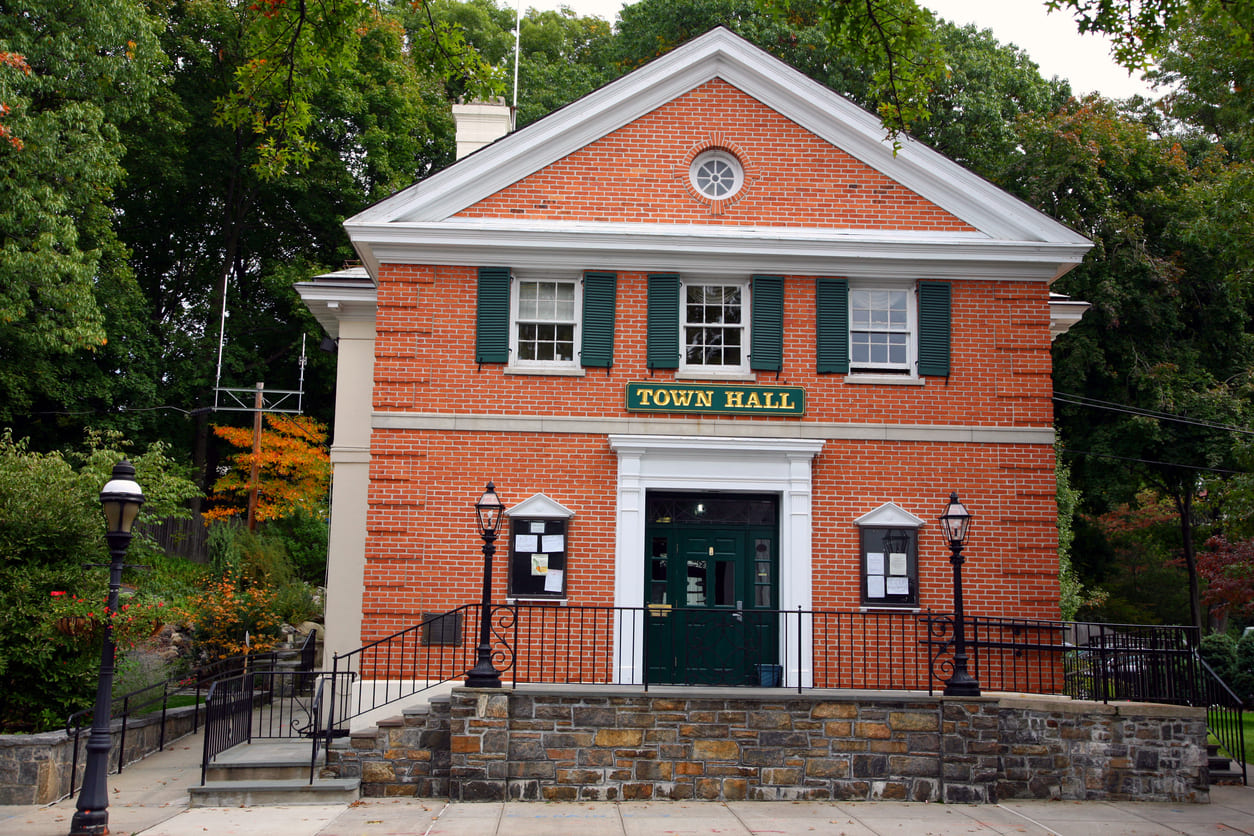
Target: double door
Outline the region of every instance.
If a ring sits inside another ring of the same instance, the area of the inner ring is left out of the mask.
[[[721,685],[776,684],[778,675],[778,544],[777,503],[774,497],[650,494],[646,565],[646,657],[650,683]]]

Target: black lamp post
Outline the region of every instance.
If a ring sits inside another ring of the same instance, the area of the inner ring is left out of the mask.
[[[969,673],[965,639],[965,629],[961,573],[961,568],[964,562],[962,551],[965,545],[972,516],[959,500],[956,492],[951,492],[949,502],[944,513],[940,518],[943,533],[949,542],[954,579],[954,668],[952,676],[945,682],[944,695],[963,697],[980,696],[981,692],[978,680]]]
[[[483,540],[484,570],[481,602],[480,631],[476,666],[467,673],[465,681],[466,687],[483,688],[501,688],[500,675],[492,663],[490,637],[492,560],[495,552],[495,540],[503,518],[503,505],[496,493],[493,482],[489,482],[482,496],[475,505],[479,533]]]
[[[132,535],[131,530],[144,497],[135,479],[135,468],[124,459],[113,467],[111,480],[103,487],[100,497],[107,523],[106,539],[110,554],[110,575],[104,634],[92,728],[86,746],[86,758],[84,778],[69,836],[102,836],[108,833],[108,805],[107,776],[111,742],[110,716],[112,683],[115,663],[115,647],[111,617],[117,610],[124,558]]]

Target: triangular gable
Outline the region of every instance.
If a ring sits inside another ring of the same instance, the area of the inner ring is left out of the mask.
[[[878,118],[728,31],[719,27],[513,134],[507,136],[351,218],[345,226],[372,276],[381,262],[536,265],[586,267],[592,260],[637,269],[682,268],[675,258],[692,260],[713,270],[734,266],[818,274],[1012,278],[1051,280],[1077,264],[1091,245],[1085,238],[907,136],[896,156]],[[717,78],[967,226],[970,232],[935,229],[904,237],[900,232],[825,224],[793,226],[771,224],[768,219],[734,233],[703,224],[615,221],[584,217],[569,220],[459,217],[469,209]]]
[[[721,223],[846,228],[976,232],[972,226],[720,79],[713,79],[456,214],[457,218],[493,218],[561,221],[590,219],[624,223]],[[692,188],[688,167],[699,154],[714,149],[731,150],[744,170],[744,185],[726,201],[705,200]]]

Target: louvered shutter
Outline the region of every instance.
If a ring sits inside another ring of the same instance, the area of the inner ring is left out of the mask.
[[[616,275],[612,273],[590,272],[584,275],[583,302],[583,312],[580,361],[583,367],[611,368],[613,363],[616,286]]]
[[[478,272],[476,331],[476,363],[508,363],[510,270],[506,267],[482,267]]]
[[[783,307],[784,285],[782,277],[760,275],[752,278],[751,310],[752,314],[750,353],[750,366],[752,370],[773,371],[778,372],[782,370],[783,339]]]
[[[951,292],[949,283],[929,282],[920,282],[919,287],[919,334],[918,371],[919,375],[946,376],[950,375]]]
[[[680,282],[677,274],[653,274],[648,276],[648,290],[647,313],[648,324],[647,347],[647,364],[650,369],[678,369],[680,353],[679,328]]]
[[[821,278],[816,280],[816,371],[820,373],[848,374],[849,370],[849,328],[848,305],[848,282],[843,279]]]

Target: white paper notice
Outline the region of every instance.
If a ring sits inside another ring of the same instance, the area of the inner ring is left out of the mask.
[[[885,597],[885,578],[881,575],[868,575],[867,580],[867,594],[868,598],[881,598]]]
[[[548,553],[555,553],[564,551],[564,536],[560,534],[554,535],[544,535],[542,539],[541,551]]]
[[[543,534],[545,529],[545,523],[542,521],[534,521],[530,523],[530,532],[533,534]]]
[[[545,573],[545,583],[544,590],[547,592],[562,592],[563,574],[563,570],[551,569]]]
[[[907,575],[907,555],[904,553],[893,553],[889,555],[889,575]]]
[[[515,538],[515,551],[519,553],[529,553],[539,551],[538,536],[531,534],[518,534]]]
[[[885,570],[884,557],[883,553],[869,552],[866,556],[867,575],[885,575]]]
[[[909,578],[905,577],[890,577],[886,578],[886,593],[892,595],[909,595]]]
[[[534,576],[545,575],[548,571],[548,554],[533,554],[531,557],[531,574]]]

